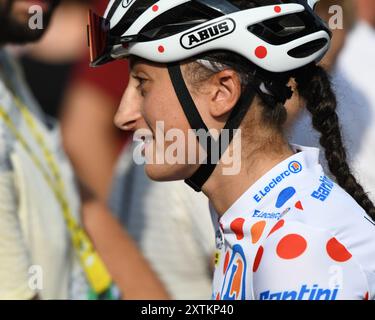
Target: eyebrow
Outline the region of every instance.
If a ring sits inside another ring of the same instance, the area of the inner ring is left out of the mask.
[[[146,60],[143,59],[139,57],[135,56],[131,56],[129,59],[129,65],[132,70],[136,64]]]

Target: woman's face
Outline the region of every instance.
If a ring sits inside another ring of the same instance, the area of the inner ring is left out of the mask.
[[[115,123],[120,129],[135,131],[135,139],[141,135],[143,141],[135,148],[136,152],[142,152],[146,162],[145,171],[151,179],[160,181],[177,180],[188,178],[196,171],[198,164],[187,164],[186,156],[188,147],[192,148],[192,141],[188,145],[188,131],[190,127],[172,85],[166,66],[139,61],[133,65],[128,86],[124,94],[119,108],[115,117]],[[193,142],[195,150],[198,146],[194,137]]]

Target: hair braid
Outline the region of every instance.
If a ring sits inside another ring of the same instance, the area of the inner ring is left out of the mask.
[[[343,143],[339,124],[339,120],[336,111],[337,103],[335,95],[331,87],[330,79],[326,72],[322,67],[314,65],[298,72],[296,79],[299,93],[306,101],[306,107],[312,115],[312,123],[314,128],[321,133],[320,144],[325,148],[325,155],[331,172],[336,178],[338,184],[346,190],[369,215],[375,222],[375,209],[374,205],[363,188],[357,181],[352,173],[347,161],[346,151]]]

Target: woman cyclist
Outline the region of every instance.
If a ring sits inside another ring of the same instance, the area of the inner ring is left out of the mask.
[[[217,249],[213,287],[213,299],[297,299],[304,300],[375,299],[375,208],[348,166],[336,112],[336,100],[325,71],[317,65],[329,48],[331,33],[313,10],[317,0],[220,0],[142,0],[130,1],[111,0],[104,18],[90,14],[90,41],[93,67],[115,59],[129,58],[132,69],[130,81],[115,119],[116,125],[125,130],[147,129],[152,133],[144,138],[144,154],[151,150],[153,160],[171,146],[173,142],[157,142],[160,129],[156,121],[163,121],[164,130],[177,129],[183,131],[187,143],[189,130],[222,130],[220,138],[211,133],[206,145],[197,133],[197,145],[206,152],[205,161],[174,164],[147,163],[145,169],[152,179],[161,181],[183,179],[197,191],[202,191],[209,197],[216,230]],[[288,84],[292,80],[296,82],[296,93],[304,99],[313,119],[313,125],[319,132],[331,173],[336,178],[337,184],[327,177],[318,161],[318,149],[288,144],[281,131],[286,117],[285,103],[293,94]],[[238,174],[224,174],[224,161],[217,161],[211,147],[216,146],[222,159],[229,154],[235,154],[238,145],[242,146],[239,160],[241,164]]]

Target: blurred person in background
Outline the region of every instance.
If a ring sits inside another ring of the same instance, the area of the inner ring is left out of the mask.
[[[338,102],[337,111],[344,141],[347,149],[347,155],[348,161],[358,179],[369,192],[369,196],[374,202],[375,198],[375,172],[372,167],[375,162],[375,89],[374,82],[375,60],[375,0],[349,0],[335,1],[321,1],[322,16],[328,21],[332,16],[328,12],[330,5],[341,5],[344,10],[344,30],[333,30],[333,45],[331,49],[330,59],[323,61],[323,65],[331,72],[331,78]],[[298,101],[298,96],[287,104],[289,119],[288,123],[292,123],[294,118],[299,118],[289,129],[289,136],[294,143],[319,147],[319,133],[314,129],[310,129],[311,121],[310,113],[304,108],[304,104]],[[321,152],[321,162],[324,167],[329,168]],[[326,143],[335,143],[335,141],[327,141]],[[325,125],[316,123],[315,126]]]
[[[88,65],[89,53],[86,45],[86,50],[77,63],[74,65],[62,103],[61,114],[61,119],[64,147],[74,167],[76,173],[83,182],[91,188],[100,199],[104,201],[108,200],[113,173],[118,158],[121,151],[130,139],[130,135],[122,132],[114,126],[112,120],[127,83],[127,77],[129,72],[127,62],[121,61],[95,70]],[[91,3],[98,13],[103,13],[108,1],[99,0]],[[85,23],[87,23],[87,9],[85,15]],[[87,38],[84,43],[87,44]]]
[[[88,54],[76,65],[65,96],[61,115],[64,145],[80,179],[90,186],[102,200],[109,199],[111,207],[121,221],[124,227],[134,239],[150,265],[174,299],[209,299],[211,295],[211,283],[215,245],[215,237],[212,223],[210,218],[207,199],[202,195],[197,195],[182,182],[168,182],[161,184],[152,181],[145,175],[143,167],[137,165],[132,161],[133,145],[129,143],[131,138],[128,134],[121,133],[114,125],[112,120],[127,85],[129,72],[127,62],[120,61],[94,69],[88,66]],[[109,1],[97,1],[93,7],[102,15]],[[111,189],[112,173],[121,150],[122,152],[115,171],[112,188]]]
[[[69,82],[71,73],[76,63],[86,51],[87,46],[86,35],[87,9],[92,1],[88,0],[61,0],[59,6],[51,19],[50,26],[48,30],[40,41],[27,44],[23,46],[15,46],[11,49],[19,56],[19,62],[21,65],[27,82],[31,91],[39,104],[46,115],[58,118],[66,88]]]
[[[81,185],[82,204],[72,170],[62,150],[58,125],[44,115],[25,84],[20,68],[4,47],[8,43],[20,44],[38,40],[42,36],[59,1],[13,0],[0,0],[0,202],[0,299],[94,299],[101,298],[103,293],[110,298],[113,291],[112,280],[121,291],[123,298],[134,299],[168,298],[167,293],[131,240],[113,218],[106,206],[101,203],[87,187]],[[30,18],[29,9],[30,5],[39,5],[42,10],[43,29],[30,29],[28,23]]]
[[[342,9],[344,14],[341,18],[345,28],[340,28],[332,30],[332,38],[331,47],[320,63],[327,71],[331,72],[335,67],[337,58],[345,44],[347,34],[351,29],[354,22],[353,5],[352,0],[320,0],[316,6],[316,12],[328,25],[332,16],[330,9],[334,6],[338,6]],[[295,119],[298,117],[302,117],[300,113],[303,109],[303,103],[295,93],[292,99],[287,101],[286,105],[288,112],[288,118],[286,123],[286,127],[296,126]],[[304,117],[308,116],[308,112],[305,112]],[[292,87],[296,86],[293,82]]]

